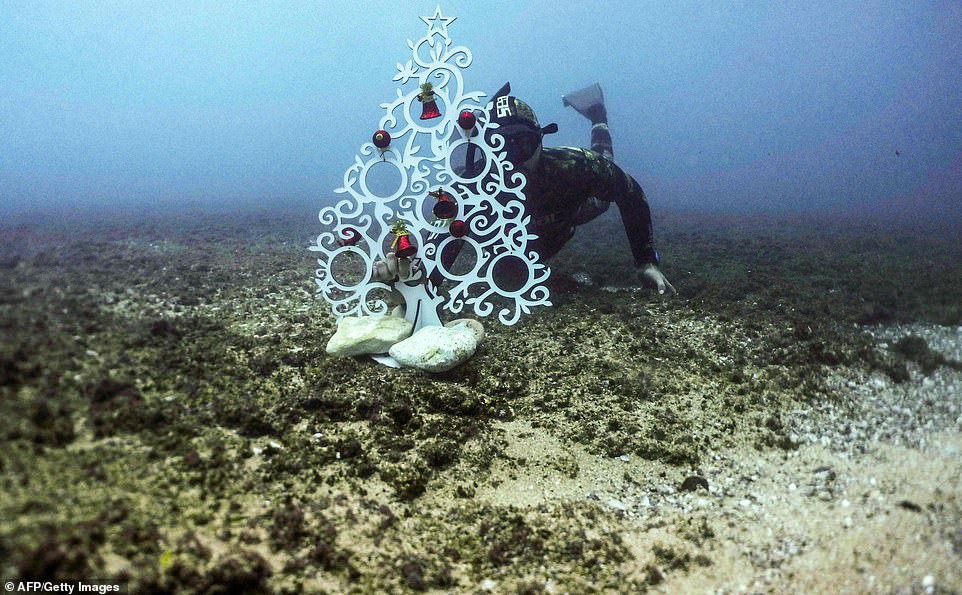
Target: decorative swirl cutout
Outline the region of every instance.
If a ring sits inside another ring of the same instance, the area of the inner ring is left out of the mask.
[[[454,65],[461,69],[467,68],[472,63],[472,56],[465,48],[457,47],[450,52],[448,56],[449,60],[453,59]]]

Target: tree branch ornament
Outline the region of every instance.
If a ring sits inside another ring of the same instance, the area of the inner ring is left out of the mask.
[[[545,284],[550,272],[530,245],[537,237],[528,231],[530,219],[524,208],[526,177],[507,159],[504,138],[497,134],[497,123],[487,121],[489,105],[480,103],[486,94],[466,91],[461,73],[474,60],[468,48],[452,45],[447,28],[456,18],[442,16],[439,6],[432,17],[421,17],[429,30],[417,41],[407,41],[413,57],[404,64],[398,63],[394,80],[400,83],[395,100],[380,105],[385,111],[369,143],[362,144],[352,166],[344,173],[343,186],[334,191],[347,197],[318,213],[323,229],[309,249],[317,254],[316,287],[339,321],[346,316],[387,316],[393,289],[405,298],[405,318],[414,323],[414,331],[424,326],[441,325],[442,310],[456,315],[471,307],[477,316],[489,316],[495,309],[492,300],[499,302],[498,320],[510,326],[536,306],[551,306]],[[390,285],[373,279],[374,264],[391,253],[411,261],[410,272]],[[507,287],[494,270],[507,261],[522,275]],[[386,189],[369,177],[375,167],[389,170],[397,185]],[[440,256],[451,243],[460,245],[459,267],[444,263]],[[442,280],[437,286],[429,279]]]

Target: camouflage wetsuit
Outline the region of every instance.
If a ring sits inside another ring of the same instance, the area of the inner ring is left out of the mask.
[[[658,262],[653,245],[650,211],[643,189],[633,178],[607,157],[598,151],[571,147],[545,147],[534,171],[526,171],[527,183],[525,188],[526,208],[532,217],[534,231],[539,237],[533,246],[543,260],[549,258],[559,251],[574,233],[576,226],[587,222],[604,212],[612,202],[618,205],[636,266]]]
[[[602,106],[596,113],[592,113],[591,150],[572,147],[542,147],[541,156],[533,170],[523,169],[527,181],[524,192],[526,209],[532,220],[530,232],[539,237],[528,246],[537,252],[542,260],[546,260],[558,252],[574,234],[576,227],[590,221],[605,212],[612,202],[618,205],[636,267],[642,267],[648,263],[658,264],[658,256],[653,246],[650,210],[643,190],[636,180],[614,163],[611,137],[608,130],[606,113]],[[505,265],[499,272],[503,279],[515,278],[521,280],[527,277],[527,269],[510,260],[502,261]],[[460,243],[453,243],[440,255],[446,269],[450,269],[461,247]],[[438,286],[443,280],[440,271],[435,271],[431,280]]]

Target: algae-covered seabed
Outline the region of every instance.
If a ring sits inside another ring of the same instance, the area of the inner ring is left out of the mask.
[[[444,376],[390,369],[363,358],[334,359],[323,350],[335,324],[324,301],[314,296],[313,257],[306,249],[320,230],[312,212],[263,212],[231,215],[105,216],[4,225],[0,233],[0,579],[89,578],[127,581],[134,592],[519,592],[959,592],[962,588],[962,271],[958,228],[817,218],[712,216],[657,212],[656,231],[667,274],[680,293],[670,300],[624,286],[636,283],[621,225],[613,213],[587,227],[552,262],[551,307],[537,309],[512,328],[485,319],[486,341],[470,362]]]

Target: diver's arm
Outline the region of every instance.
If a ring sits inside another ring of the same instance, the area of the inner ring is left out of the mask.
[[[658,257],[653,245],[653,236],[650,209],[643,191],[634,180],[629,178],[628,191],[616,193],[614,201],[618,206],[634,259],[635,267],[642,267],[648,263],[658,265]]]
[[[622,216],[622,220],[626,230],[634,257],[635,266],[639,268],[639,277],[644,285],[656,289],[659,294],[663,294],[667,291],[673,294],[678,293],[658,267],[658,255],[653,246],[650,210],[643,191],[637,183],[632,179],[633,184],[637,191],[621,195],[625,198],[616,201]]]
[[[658,267],[659,259],[653,244],[653,236],[650,210],[644,191],[634,178],[609,161],[606,167],[599,168],[599,190],[596,194],[599,198],[617,203],[634,259],[635,266],[639,269],[639,277],[645,285],[654,287],[662,295],[666,291],[677,292]]]
[[[653,237],[650,210],[644,191],[634,179],[611,161],[602,157],[598,153],[585,151],[584,154],[590,164],[589,168],[592,174],[592,193],[600,199],[609,202],[613,202],[618,206],[636,267],[643,267],[649,263],[658,264],[658,257],[653,245]]]

